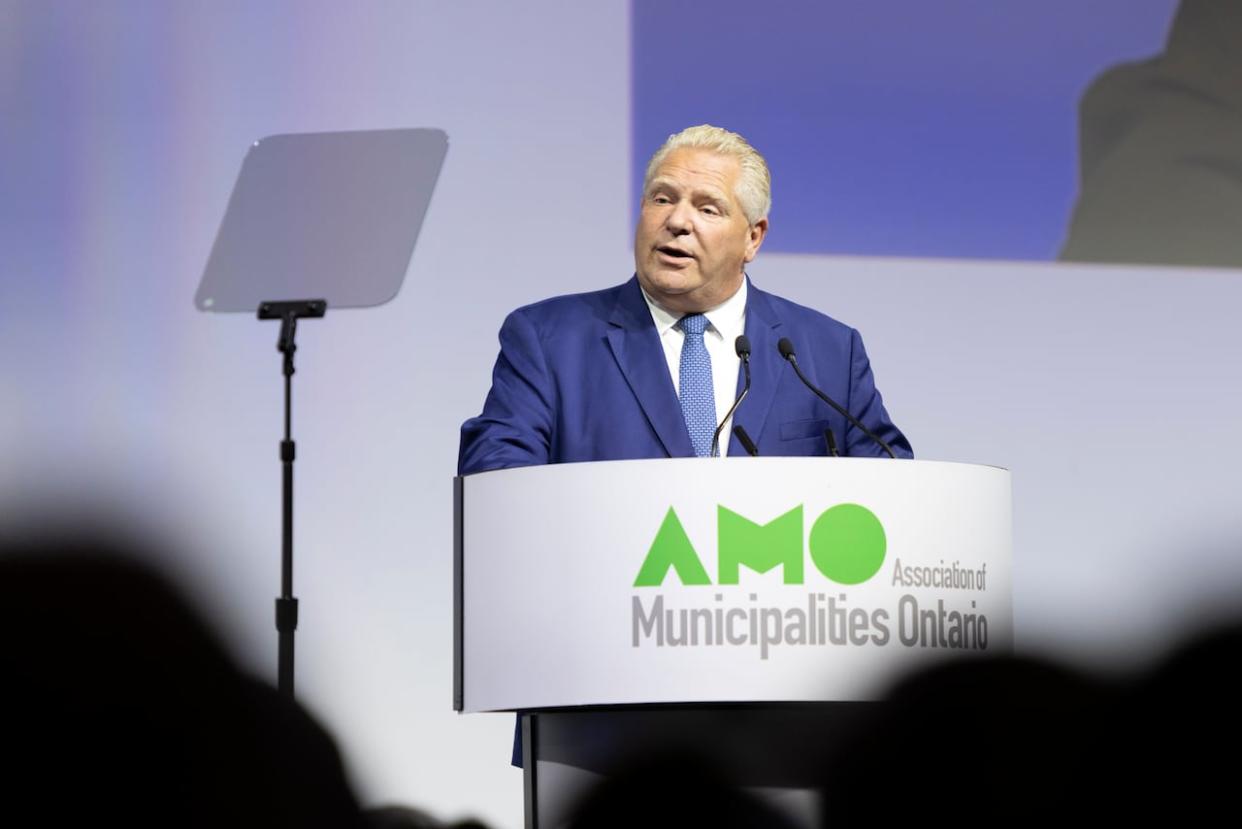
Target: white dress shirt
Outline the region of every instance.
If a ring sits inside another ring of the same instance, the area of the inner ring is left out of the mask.
[[[712,364],[713,386],[717,423],[729,409],[736,398],[740,360],[735,349],[735,338],[745,333],[745,316],[748,281],[744,276],[740,287],[733,296],[714,308],[704,311],[710,326],[704,331],[704,342]],[[644,290],[643,295],[659,335],[675,390],[679,395],[680,363],[684,333],[674,326],[685,314],[668,311],[656,303]],[[731,421],[720,431],[719,452],[721,457],[726,456],[731,436]]]

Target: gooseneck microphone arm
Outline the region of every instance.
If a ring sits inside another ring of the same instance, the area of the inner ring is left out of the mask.
[[[782,357],[792,366],[796,374],[803,384],[822,400],[829,405],[884,449],[892,459],[896,459],[896,455],[892,448],[863,424],[843,407],[831,399],[807,379],[798,365],[795,352],[791,341],[787,338],[782,338],[777,345]]]
[[[758,457],[758,452],[757,448],[750,437],[741,425],[735,425],[732,431],[742,445],[745,450],[751,457]]]
[[[719,440],[725,425],[733,415],[742,401],[747,395],[751,386],[751,375],[749,363],[751,352],[751,347],[748,339],[744,334],[738,336],[735,341],[735,350],[741,361],[744,371],[744,388],[717,427],[713,436],[710,455],[716,458],[719,454]]]

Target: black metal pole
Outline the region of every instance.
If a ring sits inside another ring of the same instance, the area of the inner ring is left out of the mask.
[[[296,447],[291,435],[292,403],[292,378],[294,371],[296,316],[290,313],[282,319],[282,330],[278,347],[284,355],[283,368],[285,390],[284,401],[284,436],[279,448],[282,465],[282,539],[281,562],[281,595],[276,601],[276,625],[278,633],[278,670],[277,685],[280,695],[292,699],[294,695],[294,673],[295,633],[297,625],[298,601],[293,594],[293,475]]]
[[[258,311],[259,319],[278,319],[282,322],[276,349],[283,355],[282,371],[284,378],[284,433],[279,452],[282,465],[282,513],[281,592],[275,603],[276,626],[278,634],[278,661],[277,686],[279,694],[290,699],[294,696],[295,633],[298,621],[298,601],[293,594],[293,476],[296,446],[292,438],[292,377],[295,372],[294,361],[297,320],[301,318],[318,318],[326,314],[326,300],[261,303]]]

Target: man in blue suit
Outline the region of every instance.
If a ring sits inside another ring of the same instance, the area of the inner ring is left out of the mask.
[[[910,444],[887,416],[858,332],[818,312],[749,286],[744,268],[756,255],[767,232],[771,177],[763,157],[737,134],[704,124],[671,136],[649,161],[635,243],[636,274],[626,283],[606,290],[554,298],[516,310],[507,317],[500,331],[501,350],[482,414],[462,424],[458,474],[549,463],[713,455],[716,429],[726,436],[739,424],[762,456],[827,455],[826,431],[837,436],[841,455],[884,456],[887,452],[804,386],[778,350],[780,339],[789,338],[805,375],[902,457],[912,457]],[[719,423],[745,382],[735,341],[743,332],[752,344],[752,388],[730,422]],[[720,454],[743,455],[744,448],[736,437],[720,446]],[[520,728],[515,735],[513,763],[521,766]]]
[[[768,230],[770,175],[764,159],[740,136],[715,127],[699,125],[671,136],[649,161],[635,243],[636,274],[627,283],[605,290],[550,299],[510,313],[500,332],[501,350],[482,414],[462,424],[459,474],[546,463],[712,455],[712,436],[744,382],[734,341],[743,332],[751,343],[753,384],[748,396],[721,432],[728,439],[736,425],[752,438],[760,456],[827,455],[826,431],[832,431],[842,455],[878,456],[887,454],[876,442],[804,387],[778,350],[778,341],[787,337],[796,349],[798,364],[809,379],[903,457],[912,457],[910,444],[887,416],[858,332],[818,312],[761,291],[748,283],[744,268],[756,255]],[[742,455],[745,449],[736,437],[721,441],[720,454]]]

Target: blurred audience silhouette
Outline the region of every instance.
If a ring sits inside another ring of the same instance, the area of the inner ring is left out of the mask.
[[[0,681],[7,774],[2,819],[34,814],[57,823],[117,822],[125,826],[271,826],[415,828],[446,826],[423,811],[403,806],[360,810],[332,737],[299,706],[242,672],[206,624],[168,581],[140,563],[137,546],[83,533],[4,543],[0,555]],[[1195,638],[1149,670],[1129,677],[1097,677],[1041,660],[1011,657],[953,662],[920,672],[896,685],[884,701],[863,709],[823,770],[822,826],[835,828],[944,817],[958,826],[1093,821],[1214,819],[1232,800],[1239,729],[1237,664],[1242,656],[1242,628],[1234,625]],[[569,827],[787,827],[798,820],[753,796],[709,758],[680,746],[676,753],[655,753],[617,768],[579,804]]]
[[[275,689],[244,674],[218,639],[170,582],[144,564],[144,545],[99,528],[65,534],[4,540],[0,555],[0,679],[6,776],[0,822],[37,814],[39,824],[214,827],[441,827],[447,825],[418,810],[396,807],[361,811],[332,738],[302,707],[278,694]]]

